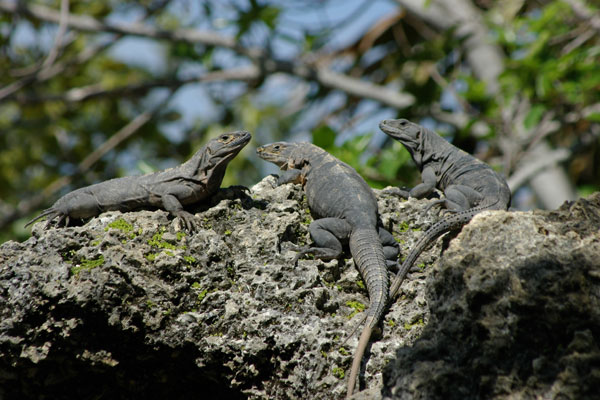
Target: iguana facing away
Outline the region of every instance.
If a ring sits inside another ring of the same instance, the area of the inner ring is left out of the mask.
[[[228,164],[251,139],[251,133],[244,131],[238,131],[224,134],[211,140],[199,150],[186,162],[174,168],[138,176],[130,176],[112,179],[75,190],[59,198],[52,206],[24,225],[27,226],[44,217],[48,218],[47,228],[58,216],[57,226],[64,222],[67,226],[71,218],[89,218],[109,210],[126,211],[148,207],[156,207],[164,209],[174,216],[180,218],[188,230],[194,230],[194,215],[184,210],[182,205],[189,205],[210,197],[219,189]]]
[[[370,306],[366,313],[366,320],[354,358],[348,384],[347,396],[352,395],[362,358],[373,329],[383,314],[387,305],[389,283],[386,264],[386,259],[395,264],[398,252],[398,246],[391,234],[378,225],[378,207],[374,193],[361,176],[352,168],[318,147],[309,143],[295,143],[277,142],[257,148],[258,156],[279,166],[284,172],[279,176],[278,183],[296,182],[303,184],[308,204],[314,216],[318,219],[310,224],[309,232],[317,247],[303,249],[298,253],[297,258],[308,253],[325,260],[339,258],[342,254],[342,242],[348,242],[353,259],[366,284],[370,299]]]
[[[476,214],[484,210],[507,210],[510,205],[511,193],[506,181],[488,165],[454,146],[434,132],[404,119],[382,121],[379,126],[383,132],[402,143],[410,153],[415,163],[420,170],[423,182],[407,192],[397,189],[397,193],[404,197],[412,196],[418,198],[424,197],[431,193],[436,187],[444,192],[445,197],[433,204],[442,203],[454,214],[442,219],[430,227],[417,242],[402,264],[390,288],[390,298],[394,299],[406,274],[423,250],[439,236],[446,232],[458,229],[469,222]]]

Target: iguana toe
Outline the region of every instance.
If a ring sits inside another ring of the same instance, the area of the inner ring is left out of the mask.
[[[183,223],[184,224],[187,231],[191,232],[195,232],[197,229],[197,224],[196,217],[192,214],[186,211],[179,211],[176,215]]]

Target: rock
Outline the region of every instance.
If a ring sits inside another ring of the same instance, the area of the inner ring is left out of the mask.
[[[368,296],[351,259],[326,262],[306,259],[293,266],[296,247],[312,243],[307,228],[312,219],[300,186],[289,184],[274,188],[275,179],[270,175],[247,191],[237,187],[222,189],[209,204],[198,206],[196,215],[201,228],[194,234],[186,233],[165,211],[107,212],[81,226],[44,230],[44,221],[33,226],[33,236],[23,243],[7,242],[0,246],[0,399],[143,398],[342,399],[357,337],[341,345],[363,315],[356,310],[368,305]],[[598,383],[598,303],[600,282],[598,237],[600,197],[596,195],[552,212],[514,213],[496,212],[479,215],[458,234],[447,235],[421,256],[403,284],[401,298],[392,306],[368,350],[361,372],[361,386],[367,390],[357,393],[355,399],[420,398],[585,398]],[[404,257],[426,228],[439,218],[435,208],[422,215],[430,200],[401,200],[376,190],[382,221],[399,242]]]
[[[600,201],[600,192],[587,198],[566,204],[556,211],[514,212],[485,212],[475,217],[450,244],[427,278],[426,300],[430,310],[430,319],[421,336],[412,344],[398,350],[396,359],[384,369],[384,398],[407,399],[600,399]]]
[[[34,225],[32,237],[23,243],[9,242],[0,245],[0,399],[182,398],[319,399],[343,398],[357,336],[341,347],[342,342],[360,320],[359,304],[368,305],[368,296],[351,259],[327,262],[302,259],[294,268],[295,247],[312,243],[307,228],[312,219],[300,186],[289,184],[274,188],[275,180],[271,175],[246,192],[237,188],[222,189],[209,204],[199,207],[196,215],[202,229],[189,235],[165,211],[107,212],[81,226],[44,230],[45,221]],[[375,394],[381,391],[383,366],[394,358],[396,349],[415,341],[428,318],[423,293],[425,271],[417,269],[406,289],[406,301],[394,307],[386,317],[383,336],[371,346],[362,382]],[[381,194],[382,218],[388,227],[394,227],[397,239],[407,241],[402,247],[404,252],[420,232],[410,230],[431,223],[433,215],[418,217],[427,201],[403,201]]]

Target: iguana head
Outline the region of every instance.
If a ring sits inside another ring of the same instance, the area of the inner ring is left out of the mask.
[[[423,140],[424,128],[417,124],[405,119],[389,119],[380,122],[379,126],[382,131],[389,136],[401,142],[411,154],[416,164],[421,165],[422,161]]]
[[[274,143],[268,144],[257,148],[257,155],[261,158],[267,161],[275,164],[282,169],[287,169],[290,167],[294,168],[296,166],[288,164],[292,161],[293,153],[296,147],[297,147],[295,143],[281,142],[276,142]]]
[[[390,119],[380,122],[379,126],[382,131],[391,137],[401,142],[406,146],[415,148],[420,142],[420,138],[422,130],[422,127],[405,119]]]
[[[210,165],[216,165],[224,162],[227,163],[236,156],[239,152],[251,139],[251,134],[246,131],[233,131],[235,132],[224,133],[208,142],[206,146],[206,152],[210,160]]]

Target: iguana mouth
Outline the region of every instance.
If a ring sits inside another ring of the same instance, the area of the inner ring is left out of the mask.
[[[210,156],[222,157],[225,159],[230,159],[234,157],[251,139],[251,134],[246,131],[238,131],[225,134],[228,135],[232,135],[234,139],[230,139],[229,142],[225,143]]]
[[[271,162],[275,164],[281,168],[279,169],[287,169],[288,165],[288,161],[286,157],[285,157],[280,153],[273,152],[269,149],[274,145],[269,145],[265,146],[259,146],[256,150],[258,156],[266,161]]]

